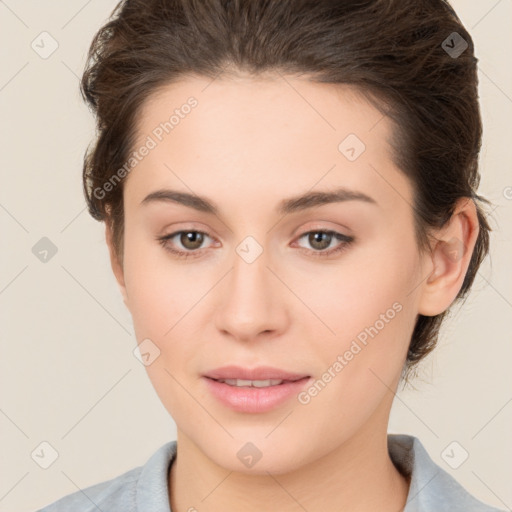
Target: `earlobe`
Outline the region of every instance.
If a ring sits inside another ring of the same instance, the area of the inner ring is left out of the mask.
[[[106,221],[105,228],[105,237],[109,252],[111,267],[115,277],[120,289],[125,305],[129,308],[124,277],[124,271],[122,266],[119,260],[114,246],[113,239],[112,231],[110,227]]]
[[[423,284],[418,313],[427,316],[435,316],[447,310],[456,298],[461,288],[469,266],[478,235],[479,227],[476,206],[470,198],[464,198],[459,201],[451,218],[445,226],[438,231],[432,244],[432,251],[429,256],[432,261],[433,270]]]

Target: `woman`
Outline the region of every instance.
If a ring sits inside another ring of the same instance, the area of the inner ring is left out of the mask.
[[[112,268],[133,320],[141,357],[156,392],[177,424],[177,439],[162,446],[144,466],[68,496],[41,510],[170,511],[264,510],[437,511],[496,511],[477,500],[430,459],[418,438],[386,434],[395,389],[436,345],[439,328],[451,305],[466,296],[489,246],[489,228],[476,191],[479,180],[477,162],[482,130],[477,95],[477,71],[472,40],[448,3],[441,0],[295,1],[129,0],[119,3],[110,21],[94,36],[81,86],[84,97],[97,115],[98,139],[84,160],[84,190],[92,217],[105,222]]]

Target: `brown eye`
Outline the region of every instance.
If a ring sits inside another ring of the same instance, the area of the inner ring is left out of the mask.
[[[170,252],[180,257],[195,257],[200,255],[205,238],[211,238],[207,233],[195,230],[181,230],[162,237],[157,237],[157,239],[164,248]]]
[[[204,240],[204,234],[200,232],[196,231],[183,231],[180,235],[179,240],[182,245],[185,249],[194,250],[200,248]]]
[[[317,231],[319,232],[310,232],[308,235],[308,242],[314,249],[321,250],[328,248],[333,237],[331,233],[323,232]]]
[[[307,253],[313,256],[327,257],[343,251],[354,241],[353,237],[342,234],[335,231],[327,230],[313,230],[302,234],[299,238],[299,240],[304,239],[311,249],[305,247],[299,244],[300,247],[307,250]],[[333,241],[335,242],[333,246],[331,245]]]

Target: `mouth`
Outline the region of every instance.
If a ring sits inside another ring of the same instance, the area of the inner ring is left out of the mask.
[[[309,375],[292,373],[273,368],[263,367],[252,370],[245,369],[238,367],[225,367],[210,372],[202,377],[210,394],[222,405],[238,412],[251,413],[263,413],[278,408],[297,396],[308,384],[313,378]]]
[[[295,382],[304,378],[310,378],[308,377],[299,378],[292,380],[276,379],[256,380],[234,379],[211,379],[217,382],[226,384],[230,386],[239,387],[245,387],[264,388],[281,385],[285,383]]]
[[[263,386],[276,385],[282,382],[291,382],[308,377],[308,374],[291,372],[282,369],[266,366],[262,366],[251,369],[233,365],[218,368],[207,372],[202,376],[215,380],[225,382],[230,385],[250,386],[253,382],[257,388],[261,382]],[[273,381],[273,385],[268,383]],[[240,382],[243,384],[236,384]]]

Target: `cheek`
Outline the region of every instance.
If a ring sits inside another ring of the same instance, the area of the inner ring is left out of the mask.
[[[352,405],[372,402],[387,393],[387,386],[391,387],[401,372],[417,315],[416,295],[412,292],[421,280],[419,269],[419,260],[413,239],[408,242],[398,236],[394,240],[388,237],[378,249],[374,246],[366,252],[362,251],[329,273],[329,279],[322,278],[322,287],[305,286],[299,293],[308,298],[308,303],[317,315],[334,333],[328,333],[316,320],[315,324],[317,331],[319,325],[327,333],[322,336],[324,342],[316,344],[315,350],[323,362],[324,369],[336,375],[328,394],[331,399],[342,401]],[[318,340],[312,321],[307,323],[312,330],[305,335],[312,340]]]
[[[146,368],[158,391],[158,387],[180,386],[170,378],[169,371],[181,381],[180,375],[194,370],[198,367],[197,360],[203,360],[204,349],[201,345],[205,339],[204,328],[211,323],[212,299],[208,297],[219,277],[219,267],[209,264],[176,262],[158,242],[149,238],[143,231],[134,228],[125,232],[125,249],[124,270],[128,304],[132,317],[137,343],[149,338],[156,346],[161,353],[155,362]]]
[[[338,262],[329,265],[305,268],[298,272],[294,269],[287,271],[286,278],[292,285],[294,290],[323,322],[330,329],[331,333],[324,329],[326,338],[331,338],[336,345],[336,338],[340,340],[339,348],[343,348],[343,343],[356,337],[366,329],[376,325],[380,337],[388,332],[391,337],[401,331],[408,330],[411,320],[415,318],[415,294],[411,293],[421,281],[419,256],[413,239],[408,240],[399,234],[388,233],[363,247],[347,251]],[[320,325],[316,319],[316,327]],[[308,275],[307,280],[302,277]]]
[[[187,310],[193,302],[197,293],[193,284],[182,270],[184,267],[171,263],[164,250],[156,240],[150,238],[150,235],[136,228],[127,229],[125,233],[124,275],[129,308],[133,318],[134,326],[139,338],[154,338],[156,342],[164,340],[180,317],[185,315]]]
[[[201,336],[193,330],[198,327],[191,320],[194,314],[193,307],[204,293],[203,289],[208,282],[208,278],[184,272],[184,266],[169,263],[169,259],[159,245],[150,240],[146,240],[128,231],[125,235],[124,275],[129,307],[133,322],[137,344],[148,339],[157,347],[150,345],[154,359],[145,368],[153,386],[162,403],[169,413],[178,417],[197,406],[182,386],[185,382],[183,376],[184,370],[194,368],[194,360],[199,352],[195,340],[200,340]]]

